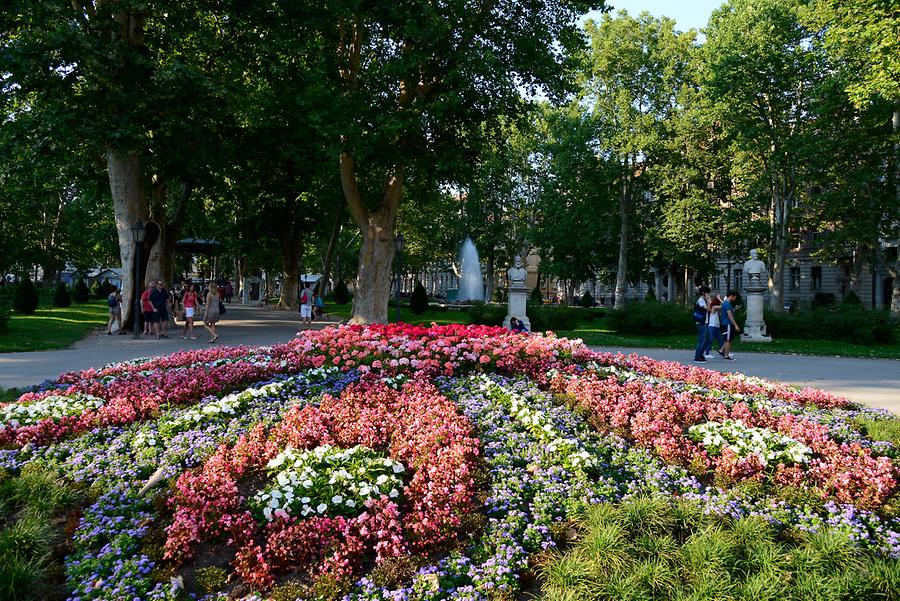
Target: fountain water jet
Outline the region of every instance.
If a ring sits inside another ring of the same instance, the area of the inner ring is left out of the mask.
[[[478,252],[471,238],[466,238],[460,252],[460,271],[458,300],[463,301],[484,301],[484,286]]]

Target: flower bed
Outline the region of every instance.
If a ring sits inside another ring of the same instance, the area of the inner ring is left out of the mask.
[[[864,409],[834,395],[631,357],[593,353],[576,341],[538,335],[523,336],[481,326],[353,326],[305,332],[286,344],[260,349],[209,349],[157,359],[144,359],[61,376],[56,383],[0,408],[1,468],[13,473],[28,465],[88,486],[94,494],[67,543],[66,586],[73,599],[298,598],[389,600],[515,597],[539,560],[566,538],[571,520],[591,506],[642,497],[676,497],[726,519],[757,516],[770,523],[776,536],[796,537],[805,532],[828,532],[848,540],[859,552],[900,559],[897,454],[892,445],[865,437],[853,421],[896,419],[884,412]]]

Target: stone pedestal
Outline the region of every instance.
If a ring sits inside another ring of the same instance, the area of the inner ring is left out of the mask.
[[[526,305],[529,292],[528,288],[523,285],[521,286],[512,286],[508,288],[508,312],[503,323],[503,327],[510,329],[510,321],[513,316],[522,321],[527,329],[531,332],[531,325],[526,313]]]
[[[764,294],[765,288],[746,288],[744,289],[747,306],[747,317],[741,338],[742,341],[751,342],[771,342],[772,338],[766,334],[766,327],[763,314],[764,304]]]

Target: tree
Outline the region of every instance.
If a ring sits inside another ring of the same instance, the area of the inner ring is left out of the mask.
[[[39,300],[37,292],[33,283],[30,278],[26,276],[16,285],[13,297],[13,307],[15,311],[21,314],[28,315],[34,314],[38,306]]]
[[[439,5],[421,1],[405,4],[403,10],[396,10],[396,3],[383,0],[366,4],[348,5],[338,12],[335,27],[339,82],[335,97],[341,103],[342,121],[340,164],[342,186],[351,216],[363,235],[353,313],[356,322],[385,322],[387,314],[395,222],[406,181],[414,176],[439,182],[441,169],[470,152],[477,139],[477,124],[521,110],[520,89],[534,90],[545,84],[552,94],[562,90],[565,55],[558,48],[570,48],[579,40],[574,26],[579,15],[600,4],[589,0],[548,0],[526,3],[506,1],[473,3],[462,0],[450,0]]]
[[[769,248],[769,285],[772,309],[783,311],[783,287],[786,251],[790,240],[794,209],[804,195],[804,170],[814,146],[814,127],[809,105],[820,72],[816,50],[810,44],[809,34],[799,22],[799,2],[776,0],[733,0],[713,13],[706,31],[707,40],[703,47],[704,69],[701,83],[732,143],[733,164],[732,177],[742,194],[734,197],[756,205],[756,214],[769,223],[769,231],[765,241]]]
[[[845,65],[846,90],[851,100],[859,109],[879,99],[892,113],[891,121],[893,132],[893,154],[887,156],[887,181],[893,181],[893,205],[882,213],[878,221],[883,236],[887,239],[895,239],[900,247],[900,17],[895,3],[879,0],[818,0],[813,3],[812,21],[823,29],[825,46],[829,53]],[[875,250],[886,265],[893,279],[891,314],[900,319],[900,251],[896,250],[892,261],[884,257],[881,245],[877,245]]]
[[[53,306],[63,308],[71,306],[72,300],[65,282],[60,282],[56,288],[52,302]]]
[[[591,42],[583,90],[583,101],[589,106],[596,125],[598,151],[615,169],[618,209],[618,260],[616,268],[615,307],[620,308],[625,303],[629,270],[628,251],[636,205],[647,198],[646,171],[658,157],[666,132],[664,124],[677,108],[678,94],[686,75],[690,47],[693,42],[693,32],[683,34],[676,31],[674,21],[667,18],[657,19],[644,12],[635,19],[624,11],[619,11],[616,16],[604,15],[599,23],[589,22],[586,26]]]

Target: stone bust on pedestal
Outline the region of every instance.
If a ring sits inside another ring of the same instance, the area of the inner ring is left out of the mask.
[[[750,259],[744,263],[744,272],[747,276],[748,280],[748,288],[763,288],[767,285],[763,276],[766,270],[766,264],[758,258],[758,250],[753,248],[750,252]]]
[[[515,317],[524,324],[526,328],[530,331],[531,327],[530,320],[528,319],[526,307],[527,303],[528,289],[525,283],[527,271],[523,266],[522,260],[520,256],[515,256],[514,265],[506,272],[509,278],[508,295],[508,312],[503,324],[505,328],[510,329],[511,318]]]
[[[744,263],[744,272],[747,277],[746,295],[745,295],[747,314],[742,340],[760,342],[770,342],[771,338],[767,333],[764,318],[764,293],[767,289],[766,268],[765,263],[758,258],[758,251],[754,248],[750,253],[750,259]]]
[[[509,279],[509,288],[524,288],[527,275],[527,271],[523,266],[521,257],[517,255],[514,260],[514,264],[507,272]]]

